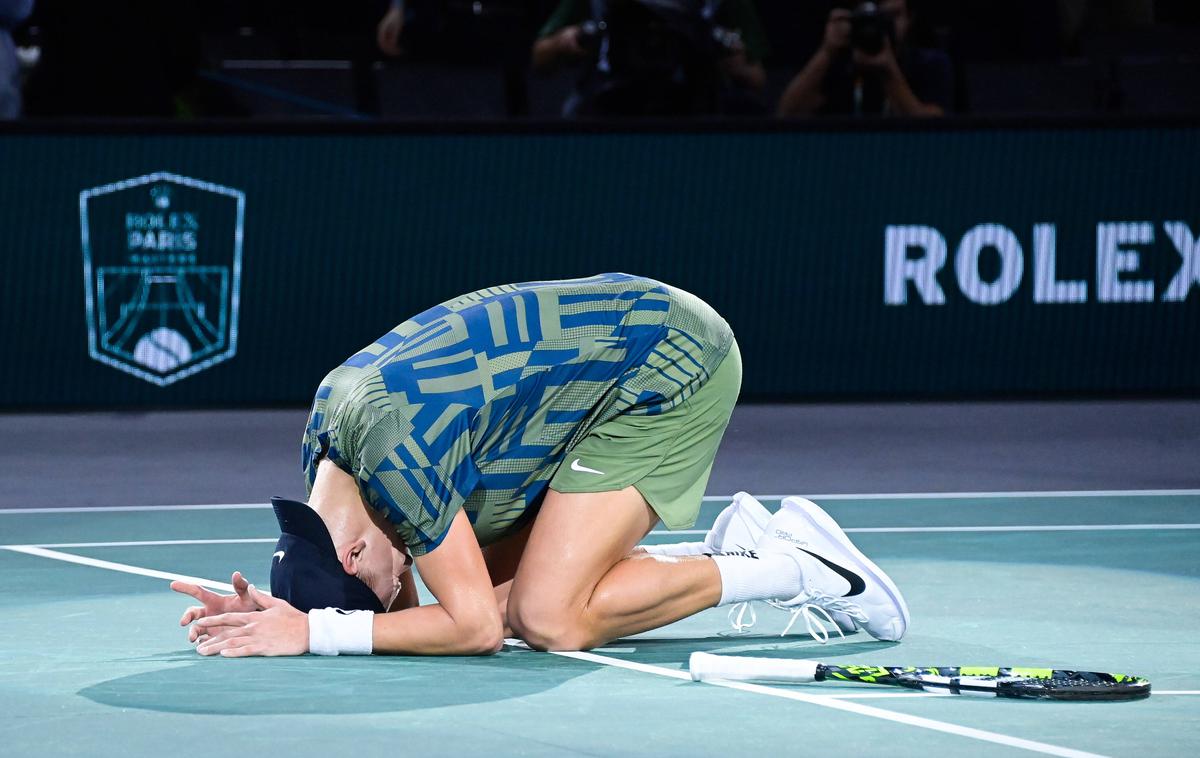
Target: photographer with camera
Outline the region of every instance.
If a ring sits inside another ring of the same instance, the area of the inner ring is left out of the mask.
[[[766,38],[751,0],[561,0],[532,47],[532,64],[535,71],[546,72],[565,65],[582,65],[585,71],[574,93],[564,106],[565,116],[606,115],[688,115],[764,111],[761,103],[753,100],[765,85],[766,77],[761,61],[767,51]]]
[[[821,46],[783,92],[778,109],[779,115],[789,117],[815,115],[895,115],[915,117],[940,117],[950,110],[953,92],[953,70],[948,56],[942,51],[912,47],[906,44],[912,22],[909,0],[881,0],[873,2],[838,3],[829,14]]]

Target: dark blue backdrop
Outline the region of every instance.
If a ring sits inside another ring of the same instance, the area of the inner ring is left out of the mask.
[[[1185,249],[1200,233],[1200,129],[1178,126],[1094,127],[738,131],[717,129],[490,133],[487,128],[454,134],[400,130],[159,134],[117,129],[104,133],[0,133],[0,402],[9,407],[304,404],[326,371],[405,317],[453,295],[496,283],[624,271],[659,278],[698,294],[727,316],[743,346],[746,397],[973,396],[1028,394],[1195,393],[1200,387],[1200,250]],[[90,208],[90,243],[103,248],[108,281],[92,270],[92,302],[85,281],[81,211]],[[189,338],[196,312],[209,322],[208,345],[162,343],[156,324]],[[109,350],[97,344],[100,288],[105,290]],[[888,237],[928,246],[892,249],[889,269]],[[234,269],[240,228],[240,272]]]

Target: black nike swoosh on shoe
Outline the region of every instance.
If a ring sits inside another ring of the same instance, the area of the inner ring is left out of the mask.
[[[802,548],[796,548],[815,558],[845,579],[850,585],[850,590],[842,597],[849,597],[858,595],[865,591],[866,587],[866,583],[861,576],[841,566],[836,564],[817,554]]]

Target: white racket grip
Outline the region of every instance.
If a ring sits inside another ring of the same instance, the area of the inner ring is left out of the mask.
[[[731,681],[750,681],[780,683],[807,683],[815,681],[818,662],[809,660],[718,655],[701,652],[693,652],[689,660],[689,669],[693,681],[702,681],[716,679]]]

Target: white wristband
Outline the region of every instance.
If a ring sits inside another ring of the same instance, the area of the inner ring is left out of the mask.
[[[317,655],[370,655],[373,649],[373,611],[347,611],[335,608],[312,609],[308,614],[309,630],[309,653]]]

